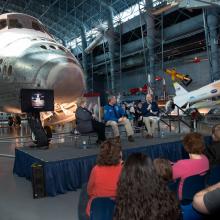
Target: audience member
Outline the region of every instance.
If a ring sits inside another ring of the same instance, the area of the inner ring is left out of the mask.
[[[13,124],[14,123],[13,118],[14,117],[10,116],[8,118],[8,125],[11,127]]]
[[[151,94],[147,94],[146,97],[146,101],[147,102],[143,103],[141,111],[142,112],[143,120],[144,123],[147,129],[148,134],[147,135],[146,137],[148,138],[152,138],[158,121],[159,119],[158,117],[159,113],[159,109],[157,104],[153,99]]]
[[[166,102],[165,107],[165,113],[170,114],[173,110],[174,112],[175,107],[174,100],[173,102],[173,97],[170,97],[168,101]]]
[[[134,110],[133,103],[132,103],[126,106],[126,113],[127,117],[129,120],[133,128],[134,122],[134,117],[133,112]]]
[[[97,143],[101,143],[102,142],[106,139],[105,136],[105,124],[98,121],[94,119],[92,114],[86,107],[86,103],[87,99],[84,97],[79,97],[77,100],[76,118],[76,127],[79,132],[83,134],[84,133],[95,132],[98,134],[98,138]]]
[[[117,182],[121,173],[122,166],[121,155],[121,146],[115,142],[108,140],[107,140],[101,144],[100,152],[97,158],[97,165],[93,167],[89,179],[87,189],[88,194],[90,199],[89,200],[86,211],[86,212],[89,217],[90,210],[90,206],[93,198],[98,197],[115,197],[116,195]]]
[[[158,175],[163,178],[164,181],[167,182],[171,180],[172,180],[172,169],[171,162],[169,160],[161,158],[156,158],[158,159],[154,159],[153,163]]]
[[[18,126],[19,128],[21,125],[21,117],[17,114],[16,113],[14,120],[14,125]]]
[[[104,106],[104,119],[106,122],[107,127],[109,125],[111,126],[113,130],[114,136],[119,142],[120,140],[118,125],[122,123],[125,127],[128,137],[128,141],[133,142],[134,140],[133,136],[134,132],[131,125],[130,121],[125,117],[125,112],[120,106],[116,104],[116,97],[111,95],[108,99],[108,105]]]
[[[198,175],[206,172],[209,168],[209,162],[207,157],[203,154],[205,147],[204,140],[202,135],[196,132],[193,132],[186,135],[183,140],[184,148],[189,154],[189,159],[185,159],[177,161],[172,167],[173,177],[174,180],[180,178],[181,178],[178,191],[179,198],[181,201],[182,197],[182,191],[184,180],[188,177],[195,175]]]
[[[214,215],[213,218],[210,217],[209,219],[214,219],[214,216],[219,216],[220,212],[220,183],[218,183],[205,189],[201,191],[196,194],[195,195],[193,199],[193,207],[198,211],[201,213],[205,214]]]
[[[206,148],[205,154],[208,158],[210,163],[210,166],[219,165],[220,165],[220,124],[216,124],[212,129],[212,137],[213,143]]]
[[[124,112],[124,116],[128,117],[127,116],[127,111],[126,113],[127,107],[127,103],[123,102],[125,103],[121,103],[121,108],[122,108]]]
[[[142,107],[142,103],[140,100],[135,106],[135,111],[134,115],[135,119],[134,119],[137,126],[141,127],[143,122],[142,113],[141,111]]]
[[[118,184],[116,200],[116,206],[114,216],[114,220],[174,220],[181,219],[181,214],[178,202],[174,195],[169,191],[166,185],[162,179],[157,175],[152,162],[150,158],[140,153],[136,153],[129,156],[124,165]]]

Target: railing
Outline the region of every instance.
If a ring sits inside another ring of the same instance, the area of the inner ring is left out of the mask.
[[[178,122],[178,132],[181,133],[181,123],[182,123],[192,130],[192,128],[191,124],[189,124],[184,120],[183,119],[180,114],[180,111],[187,115],[185,111],[180,107],[178,105],[174,104],[175,108],[176,110],[177,108],[177,115],[171,115],[166,112],[162,110],[159,111],[163,114],[161,115],[163,115],[161,118],[160,116],[160,121],[167,125],[169,127],[170,133],[171,131],[171,121],[175,121],[174,120]],[[168,122],[165,121],[165,119],[168,119]],[[160,128],[158,125],[158,132]],[[190,120],[192,120],[191,116],[190,115]],[[163,117],[164,116],[165,116],[164,119]]]

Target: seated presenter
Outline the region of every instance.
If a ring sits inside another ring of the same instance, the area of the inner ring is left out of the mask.
[[[124,125],[127,133],[128,139],[128,141],[133,142],[134,140],[133,136],[134,132],[130,122],[125,116],[125,113],[123,109],[118,105],[117,104],[116,97],[112,95],[108,97],[108,105],[104,106],[104,119],[106,123],[107,126],[111,126],[113,130],[114,136],[116,140],[116,141],[120,142],[120,137],[119,132],[118,125]]]
[[[147,129],[148,134],[147,134],[146,138],[152,138],[158,121],[159,119],[158,117],[159,113],[159,109],[157,104],[153,99],[151,94],[147,94],[146,97],[146,101],[147,102],[143,103],[141,110],[143,118],[143,122],[145,125]]]
[[[87,99],[84,97],[79,97],[77,100],[77,107],[75,117],[76,115],[76,127],[79,132],[83,134],[85,134],[91,132],[96,132],[98,136],[97,144],[101,144],[101,142],[105,141],[106,137],[105,136],[105,124],[96,120],[95,117],[94,118],[92,114],[86,107],[87,103]]]

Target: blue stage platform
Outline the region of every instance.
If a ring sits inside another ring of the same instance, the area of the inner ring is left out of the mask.
[[[92,168],[96,162],[96,156],[98,152],[98,147],[95,151],[90,149],[85,150],[81,149],[75,149],[71,143],[63,143],[56,147],[51,149],[45,150],[33,149],[26,147],[21,148],[17,148],[15,152],[14,173],[21,177],[25,177],[30,180],[31,178],[31,165],[34,163],[39,163],[43,164],[44,169],[45,181],[46,192],[48,196],[56,196],[57,194],[61,194],[74,190],[81,187],[85,182],[87,182]],[[141,152],[151,157],[152,159],[160,157],[166,158],[172,161],[176,161],[183,158],[187,158],[187,155],[183,148],[182,141],[172,141],[167,143],[164,138],[160,144],[142,145],[130,147],[123,149],[123,158],[126,159],[129,154],[136,152]],[[210,137],[206,137],[206,144],[210,143]]]

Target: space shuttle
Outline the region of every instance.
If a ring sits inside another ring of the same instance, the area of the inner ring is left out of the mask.
[[[20,13],[9,13],[0,15],[0,112],[21,113],[20,102],[20,89],[50,89],[54,90],[54,113],[42,113],[41,118],[49,124],[53,124],[71,121],[75,117],[73,112],[76,107],[75,101],[77,97],[83,95],[85,88],[85,82],[82,68],[73,54],[62,45],[56,41],[39,20],[31,16]]]
[[[193,91],[189,92],[179,84],[176,81],[174,84],[175,91],[176,95],[173,99],[174,102],[177,106],[182,107],[186,105],[199,102],[203,100],[208,99],[215,97],[220,96],[220,80],[218,80],[216,81],[211,83],[205,86]]]

